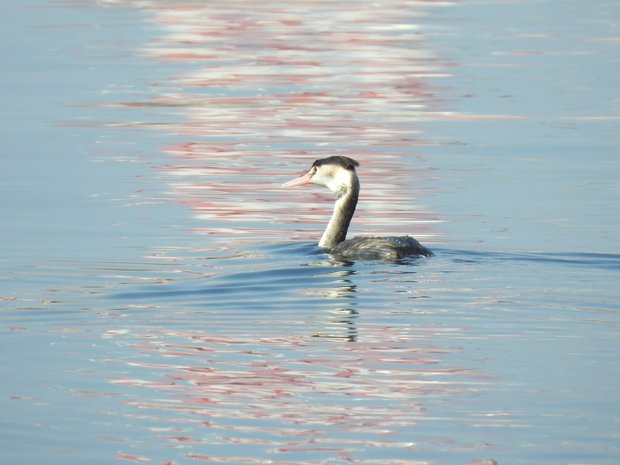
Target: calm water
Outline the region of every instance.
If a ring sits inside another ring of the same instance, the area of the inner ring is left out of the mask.
[[[620,451],[620,371],[619,367],[620,189],[620,6],[614,1],[430,2],[244,2],[31,0],[6,2],[0,33],[3,54],[0,209],[0,336],[2,343],[0,462],[16,464],[203,463],[256,464],[616,464]],[[351,234],[412,234],[437,252],[431,259],[348,263],[336,262],[314,248],[332,208],[330,195],[316,187],[286,191],[279,187],[322,155],[351,155],[361,162],[362,195]]]

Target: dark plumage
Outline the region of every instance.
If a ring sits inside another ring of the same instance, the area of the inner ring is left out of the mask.
[[[319,167],[323,165],[338,165],[348,170],[356,171],[354,169],[360,165],[356,160],[345,156],[333,156],[322,159],[318,159],[313,163],[312,167]]]
[[[408,256],[424,256],[429,257],[433,255],[431,251],[422,245],[415,239],[409,236],[389,236],[385,237],[375,236],[357,236],[353,238],[339,243],[330,249],[330,254],[338,258],[357,260],[398,259]]]

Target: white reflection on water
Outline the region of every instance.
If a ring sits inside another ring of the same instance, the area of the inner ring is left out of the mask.
[[[611,299],[608,291],[595,285],[590,297],[571,291],[565,280],[577,287],[580,280],[564,268],[557,283],[544,269],[555,257],[534,257],[536,272],[521,264],[503,273],[508,262],[528,263],[527,257],[472,257],[463,252],[449,265],[440,260],[399,270],[318,262],[306,273],[293,268],[276,273],[273,256],[247,274],[227,274],[228,284],[173,286],[169,295],[147,288],[140,298],[151,302],[171,298],[177,306],[174,318],[205,321],[210,328],[165,327],[113,337],[139,352],[133,367],[149,377],[120,377],[116,382],[157,392],[147,399],[131,399],[131,405],[158,418],[162,411],[175,418],[174,433],[159,436],[165,443],[188,445],[186,456],[195,460],[256,464],[272,459],[302,463],[434,463],[447,456],[460,463],[492,463],[502,454],[491,431],[512,439],[499,441],[517,461],[523,448],[548,449],[542,439],[581,408],[555,405],[523,361],[542,352],[552,359],[573,349],[586,358],[610,352],[602,346],[591,350],[569,323],[557,326],[575,301],[579,308],[592,308]],[[190,206],[201,225],[195,231],[221,236],[227,241],[281,240],[284,234],[308,241],[317,236],[331,209],[330,198],[319,192],[283,193],[277,185],[323,154],[349,155],[360,160],[363,190],[354,228],[371,233],[412,233],[426,240],[435,237],[437,216],[416,203],[429,193],[433,171],[422,154],[453,139],[428,138],[421,126],[427,122],[530,123],[529,116],[508,110],[497,116],[493,111],[461,113],[445,107],[442,85],[455,68],[428,46],[425,16],[440,4],[435,2],[362,3],[357,10],[331,2],[303,2],[285,6],[268,2],[240,12],[237,4],[218,2],[181,8],[159,3],[151,19],[167,33],[143,49],[147,55],[173,65],[191,63],[192,69],[172,78],[176,87],[145,104],[169,109],[182,117],[179,123],[156,126],[182,137],[182,142],[165,149],[178,162],[161,168],[178,201]],[[553,383],[570,379],[584,404],[591,386],[573,378],[563,364],[557,364]],[[593,311],[592,331],[607,339],[616,318]],[[513,381],[499,400],[487,391],[501,374]],[[584,442],[609,450],[610,436],[594,436]],[[561,257],[557,265],[586,264],[587,256]],[[564,449],[578,455],[580,441],[566,441]],[[551,291],[527,273],[546,275]],[[612,376],[598,367],[592,371],[603,380]],[[588,421],[603,424],[600,411]],[[535,371],[554,362],[537,361]],[[577,426],[570,436],[588,433]],[[536,420],[539,414],[562,420]],[[607,259],[591,257],[602,268]],[[556,450],[563,438],[553,436]],[[533,340],[539,345],[532,350],[526,342]],[[322,268],[336,266],[339,275]]]
[[[175,88],[147,102],[122,102],[127,106],[162,106],[184,117],[180,123],[155,127],[189,138],[184,142],[164,149],[179,162],[161,168],[179,201],[191,207],[204,225],[200,231],[211,234],[241,234],[250,238],[284,237],[281,230],[295,222],[296,236],[315,238],[331,210],[330,198],[315,191],[297,193],[283,192],[279,184],[321,156],[337,154],[352,156],[361,162],[362,194],[354,225],[365,232],[408,233],[427,239],[435,234],[431,225],[439,219],[415,201],[428,193],[423,180],[429,169],[418,149],[428,144],[415,122],[439,113],[441,103],[431,82],[448,74],[448,67],[425,44],[424,33],[418,23],[436,4],[405,1],[383,6],[365,2],[352,12],[349,6],[326,2],[297,2],[283,9],[279,3],[263,2],[242,10],[237,3],[222,2],[182,5],[157,2],[152,10],[152,21],[166,32],[143,49],[148,56],[169,62],[171,69],[180,62],[192,64],[190,72],[171,78]]]
[[[113,385],[136,390],[138,397],[129,395],[126,418],[152,430],[153,440],[176,449],[190,459],[228,463],[264,463],[269,460],[309,463],[325,460],[372,462],[364,450],[376,450],[386,463],[397,463],[434,446],[434,439],[416,436],[413,432],[422,421],[445,422],[428,414],[425,399],[476,394],[492,380],[474,370],[446,363],[446,358],[460,349],[447,347],[446,342],[467,334],[466,328],[404,320],[416,314],[434,314],[432,304],[424,310],[415,304],[425,293],[419,278],[414,264],[354,266],[319,260],[293,266],[304,255],[290,254],[290,250],[270,247],[260,249],[270,257],[260,267],[254,259],[239,265],[254,268],[196,281],[160,286],[150,285],[107,296],[121,303],[156,304],[157,310],[126,317],[117,329],[105,333],[106,340],[129,350],[116,364],[125,364],[128,374],[114,379]],[[150,457],[137,443],[132,445],[140,457]],[[274,267],[276,261],[289,267]]]

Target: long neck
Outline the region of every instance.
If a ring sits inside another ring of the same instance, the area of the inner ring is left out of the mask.
[[[339,243],[344,241],[357,204],[360,186],[357,176],[353,176],[351,185],[345,187],[341,192],[335,204],[332,216],[327,226],[319,243],[320,247],[332,248]]]

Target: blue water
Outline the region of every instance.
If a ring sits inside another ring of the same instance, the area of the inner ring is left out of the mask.
[[[618,277],[620,272],[618,49],[619,7],[613,2],[544,2],[396,2],[384,5],[361,1],[354,8],[330,2],[240,4],[218,1],[199,6],[190,2],[8,2],[2,22],[2,75],[0,281],[1,382],[0,463],[196,463],[269,464],[616,464],[620,434]],[[334,199],[317,188],[284,191],[280,186],[324,153],[359,158],[362,193],[351,234],[412,234],[434,250],[436,256],[392,262],[338,262],[315,248]]]

